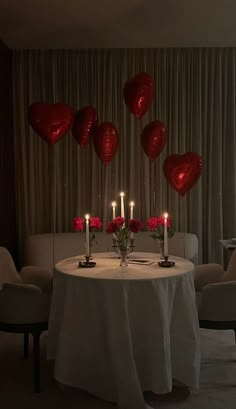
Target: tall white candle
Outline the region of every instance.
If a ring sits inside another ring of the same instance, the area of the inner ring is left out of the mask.
[[[122,192],[120,193],[121,203],[121,217],[125,218],[123,217],[125,217],[124,206],[124,196],[125,196],[124,192]]]
[[[133,219],[134,215],[134,203],[132,200],[130,203],[130,220]],[[134,234],[135,233],[131,232],[130,237],[130,239],[133,239],[134,238]]]
[[[112,204],[112,209],[113,219],[115,219],[116,215],[116,202],[113,201]]]
[[[168,219],[168,213],[164,213],[164,257],[168,257],[168,233],[167,229]]]
[[[132,200],[130,203],[130,219],[133,219],[134,215],[134,203]]]
[[[85,215],[86,225],[86,249],[85,247],[86,251],[86,257],[89,257],[89,251],[90,247],[89,242],[89,223],[90,215],[88,214]]]

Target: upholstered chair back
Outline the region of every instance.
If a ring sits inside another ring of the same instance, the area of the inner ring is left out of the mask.
[[[7,249],[3,247],[0,247],[0,285],[4,283],[12,283],[21,281],[20,277],[17,271],[13,260],[11,255]]]
[[[236,249],[235,249],[232,254],[230,260],[228,264],[227,270],[225,272],[223,277],[223,281],[236,281]]]

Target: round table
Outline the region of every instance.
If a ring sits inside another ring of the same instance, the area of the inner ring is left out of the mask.
[[[66,259],[56,264],[54,271],[54,285],[49,325],[48,344],[48,359],[55,359],[54,376],[62,384],[81,388],[105,400],[116,402],[119,409],[143,409],[147,407],[143,397],[143,391],[150,390],[157,394],[170,392],[173,378],[193,388],[198,388],[200,365],[200,339],[193,278],[194,265],[186,259],[172,257],[176,264],[170,268],[163,268],[158,265],[159,255],[151,253],[134,253],[129,256],[134,261],[126,267],[120,267],[118,257],[113,253],[98,253],[94,255],[95,268],[78,268],[78,260],[83,260],[83,256]]]

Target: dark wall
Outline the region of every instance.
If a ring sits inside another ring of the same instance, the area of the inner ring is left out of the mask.
[[[16,233],[16,214],[15,191],[14,160],[13,122],[12,77],[12,52],[7,48],[5,44],[0,41],[0,245],[7,247],[11,252],[15,259],[16,257],[17,240]]]

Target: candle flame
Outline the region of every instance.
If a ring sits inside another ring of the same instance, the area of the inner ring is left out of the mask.
[[[124,192],[120,192],[120,197],[124,197],[125,195],[125,193]]]
[[[131,201],[130,204],[131,207],[133,207],[135,203],[133,202],[135,201]]]
[[[164,213],[164,218],[167,219],[168,217],[168,213],[166,213],[168,212]]]
[[[89,214],[85,214],[85,219],[88,220],[90,219],[90,215]]]
[[[117,205],[115,201],[114,201],[111,203],[112,207],[116,207],[116,205]]]

